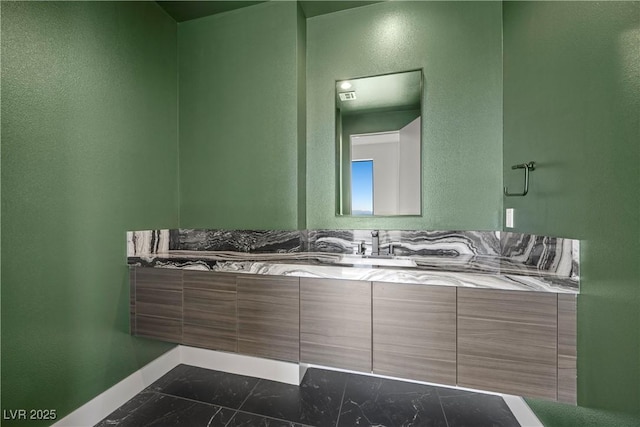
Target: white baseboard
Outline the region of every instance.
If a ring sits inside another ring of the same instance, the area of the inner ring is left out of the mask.
[[[299,386],[306,371],[310,367],[347,372],[363,375],[381,376],[323,366],[279,361],[179,345],[151,362],[55,423],[51,427],[88,427],[96,424],[175,367],[181,364],[271,380]],[[502,396],[502,397],[522,427],[544,427],[526,403],[522,397],[451,386],[446,387]],[[410,381],[412,382],[443,386],[439,384]],[[382,376],[391,379],[406,380],[392,377]]]
[[[231,353],[220,352],[180,345],[181,363],[194,366],[236,374],[276,381],[294,385],[299,385],[304,375],[300,370],[298,363],[279,361],[243,355]]]
[[[88,402],[68,415],[56,422],[52,427],[84,427],[93,426],[172,369],[180,363],[180,350],[176,347],[151,362]]]
[[[527,404],[522,397],[511,395],[502,395],[504,400],[522,427],[544,427],[543,425]]]
[[[179,345],[151,362],[55,423],[51,427],[90,427],[96,424],[179,364],[183,364],[226,372],[271,380],[290,384],[299,385],[305,373],[297,363],[278,361]]]

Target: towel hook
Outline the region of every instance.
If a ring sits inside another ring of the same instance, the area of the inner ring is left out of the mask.
[[[524,189],[522,193],[509,193],[507,187],[504,187],[504,192],[505,196],[524,196],[528,193],[529,183],[529,172],[535,170],[535,162],[532,161],[528,163],[519,164],[511,166],[513,170],[518,169],[524,169],[525,174],[524,175]]]

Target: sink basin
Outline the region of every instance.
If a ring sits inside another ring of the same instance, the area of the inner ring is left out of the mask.
[[[378,266],[401,267],[417,267],[416,263],[412,259],[408,258],[393,257],[391,258],[381,258],[356,255],[342,255],[338,261],[335,262],[338,264],[345,264],[359,266]]]

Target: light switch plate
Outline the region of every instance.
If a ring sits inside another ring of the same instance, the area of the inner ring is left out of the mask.
[[[512,208],[508,208],[506,209],[505,218],[505,227],[508,228],[513,228],[514,226],[514,209]]]

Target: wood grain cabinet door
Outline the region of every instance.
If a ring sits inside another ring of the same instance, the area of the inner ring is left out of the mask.
[[[577,299],[576,295],[562,294],[558,294],[558,401],[560,402],[577,405]]]
[[[455,385],[456,381],[456,287],[374,282],[373,287],[373,372],[379,374],[424,381]]]
[[[237,327],[236,323],[237,309],[236,274],[194,271],[184,271],[183,280],[184,304],[183,327],[183,344],[223,351],[236,352],[237,348]]]
[[[300,358],[302,362],[311,363],[359,371],[371,372],[371,283],[367,281],[359,281],[313,278],[300,278]]]
[[[248,275],[237,275],[238,331],[238,352],[243,354],[274,359],[297,362],[299,358],[299,278],[295,277]]]
[[[557,295],[548,293],[458,288],[458,385],[463,386],[531,397],[557,399]]]
[[[136,335],[160,339],[166,341],[180,343],[182,339],[182,270],[176,270],[157,268],[135,268],[135,287],[134,291],[135,305],[135,325],[133,329]]]

